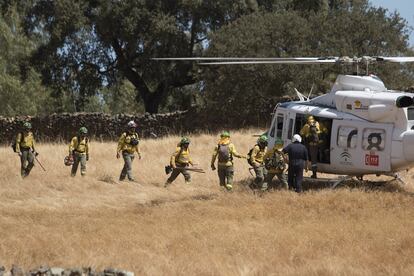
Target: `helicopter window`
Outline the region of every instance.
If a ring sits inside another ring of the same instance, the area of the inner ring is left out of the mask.
[[[289,121],[288,135],[287,137],[288,139],[292,139],[293,126],[294,120],[294,119],[291,118]]]
[[[414,108],[407,108],[407,114],[408,120],[414,120]]]
[[[279,114],[277,115],[276,124],[277,129],[276,136],[276,137],[280,138],[282,137],[283,127],[284,118],[284,114]]]
[[[365,128],[363,134],[363,149],[366,150],[370,150],[383,151],[385,146],[385,130],[381,129],[375,129]]]
[[[357,144],[358,129],[354,127],[350,127],[342,126],[338,129],[337,144],[338,146],[342,148],[356,148]]]

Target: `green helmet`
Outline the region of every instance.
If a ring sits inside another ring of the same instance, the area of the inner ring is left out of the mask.
[[[189,138],[185,137],[183,137],[180,142],[180,145],[189,144],[190,144],[190,142]]]
[[[263,143],[261,144],[267,143],[267,139],[268,140],[266,135],[262,135],[262,137],[261,135],[257,141],[259,143]]]
[[[32,126],[30,122],[24,122],[23,127],[26,129],[31,129],[32,127]]]
[[[85,127],[81,127],[79,130],[79,134],[84,134],[85,136],[88,132],[87,128]]]
[[[276,138],[274,146],[276,149],[280,151],[282,148],[283,150],[283,147],[284,143],[282,139],[278,138]]]
[[[276,138],[275,143],[275,145],[283,145],[284,143],[282,139],[278,138]]]
[[[220,136],[223,137],[230,137],[230,133],[227,131],[223,131]]]

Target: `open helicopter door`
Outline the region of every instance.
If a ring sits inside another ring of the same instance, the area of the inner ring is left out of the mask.
[[[280,139],[284,140],[283,138],[285,130],[285,125],[286,125],[285,121],[286,117],[286,110],[276,109],[276,111],[273,118],[272,117],[272,122],[271,126],[269,130],[268,141],[268,148],[272,148],[274,146],[276,139]]]
[[[391,169],[391,149],[393,125],[389,124],[370,123],[365,121],[345,120],[333,120],[331,138],[331,149],[330,153],[332,173],[347,173],[350,175],[357,175],[384,172],[389,172]]]
[[[269,130],[268,148],[270,149],[274,146],[276,139],[281,139],[284,143],[285,146],[290,143],[293,135],[295,120],[296,113],[289,110],[278,108],[276,111],[272,120],[272,124]]]

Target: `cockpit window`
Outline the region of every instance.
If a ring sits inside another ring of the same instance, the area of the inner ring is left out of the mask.
[[[414,108],[412,107],[408,108],[407,109],[407,114],[408,120],[414,120]]]
[[[370,73],[370,77],[371,77],[377,80],[382,82],[382,81],[377,75],[371,74]]]

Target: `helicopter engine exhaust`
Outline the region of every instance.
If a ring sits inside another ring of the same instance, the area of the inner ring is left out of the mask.
[[[399,108],[403,108],[408,107],[414,104],[414,99],[412,97],[406,96],[399,96],[396,100],[396,106]]]

